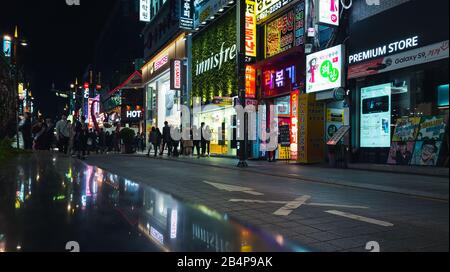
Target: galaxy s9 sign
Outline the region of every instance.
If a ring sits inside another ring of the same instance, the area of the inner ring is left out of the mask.
[[[360,146],[363,147],[375,148],[390,147],[391,125],[391,83],[367,87],[361,89],[361,102],[360,137]]]

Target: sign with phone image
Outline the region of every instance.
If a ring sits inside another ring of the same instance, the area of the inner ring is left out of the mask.
[[[361,105],[360,134],[360,146],[372,148],[381,147],[390,147],[391,145],[390,139],[391,133],[391,83],[361,88]]]

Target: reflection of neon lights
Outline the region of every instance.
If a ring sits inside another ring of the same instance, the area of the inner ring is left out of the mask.
[[[164,238],[162,234],[154,228],[152,227],[150,227],[150,235],[157,241],[162,244],[164,244]]]
[[[198,210],[212,218],[219,220],[227,220],[226,214],[225,216],[224,216],[217,212],[212,210],[205,206],[201,205],[195,205],[194,207]]]
[[[175,239],[177,236],[177,232],[178,218],[178,214],[177,210],[172,210],[171,215],[171,235],[171,239]]]
[[[87,205],[87,196],[85,195],[83,195],[81,199],[82,205],[84,207],[88,206]]]
[[[125,191],[127,191],[136,192],[139,188],[139,184],[126,179],[125,180]]]

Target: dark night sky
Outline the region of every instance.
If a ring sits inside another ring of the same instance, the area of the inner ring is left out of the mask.
[[[68,6],[65,0],[1,0],[0,23],[0,33],[6,33],[13,34],[15,24],[19,25],[19,34],[27,39],[30,45],[28,48],[19,51],[18,55],[26,65],[26,69],[32,72],[33,80],[32,92],[36,99],[37,107],[45,115],[54,117],[56,113],[55,107],[56,97],[49,92],[53,81],[57,89],[68,89],[69,84],[78,76],[79,81],[89,63],[92,63],[96,41],[107,20],[108,15],[117,0],[80,0],[81,6]]]

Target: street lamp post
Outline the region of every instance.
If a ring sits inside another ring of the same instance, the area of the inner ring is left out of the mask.
[[[245,33],[246,29],[245,24],[246,2],[245,0],[237,0],[237,15],[238,19],[237,34],[237,39],[239,51],[238,58],[238,68],[237,72],[238,80],[238,98],[242,107],[245,108],[246,102],[245,77]],[[244,110],[244,120],[240,120],[244,124],[239,124],[238,131],[240,131],[240,126],[244,126],[244,131],[243,140],[242,140],[242,135],[239,135],[239,151],[238,149],[239,162],[237,166],[243,168],[248,167],[247,158],[248,127],[248,115]]]

